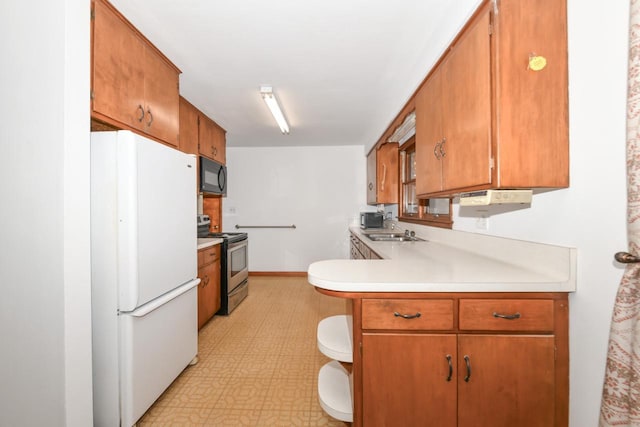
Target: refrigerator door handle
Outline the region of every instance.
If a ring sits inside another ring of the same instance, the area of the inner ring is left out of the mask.
[[[134,317],[142,317],[146,315],[165,304],[186,292],[198,285],[201,280],[197,278],[187,283],[143,305],[131,312],[125,313]]]

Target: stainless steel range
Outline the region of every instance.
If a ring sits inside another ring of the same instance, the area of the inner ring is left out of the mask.
[[[221,307],[217,314],[222,315],[227,315],[233,311],[248,294],[248,237],[247,233],[237,232],[239,233],[210,233],[205,237],[223,238],[221,254]]]

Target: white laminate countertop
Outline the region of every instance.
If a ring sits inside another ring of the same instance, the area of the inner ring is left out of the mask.
[[[379,260],[330,260],[315,262],[308,268],[308,280],[314,286],[329,290],[347,292],[574,292],[576,288],[576,248],[563,247],[449,230],[434,231],[433,235],[418,235],[428,241],[416,242],[376,242],[369,240],[360,228],[352,227],[351,231],[360,237],[364,243],[385,259]]]
[[[223,242],[223,238],[198,238],[197,241],[197,248],[198,250],[213,246],[219,244]]]

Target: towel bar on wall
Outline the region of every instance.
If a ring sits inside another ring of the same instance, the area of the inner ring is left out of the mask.
[[[262,226],[246,225],[240,225],[236,224],[235,227],[236,229],[243,228],[287,228],[296,229],[296,225],[295,224],[289,225],[285,225],[281,226],[277,225],[266,225]]]

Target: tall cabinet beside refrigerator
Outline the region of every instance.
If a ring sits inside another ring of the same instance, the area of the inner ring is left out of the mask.
[[[91,134],[91,229],[94,426],[132,426],[197,355],[197,278],[196,169],[194,157],[127,131],[95,132]]]

